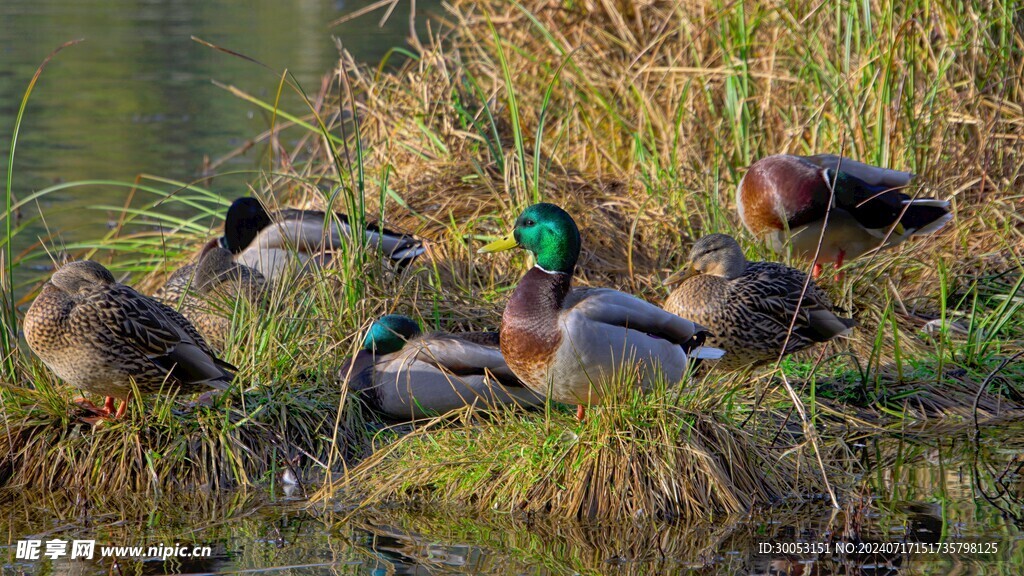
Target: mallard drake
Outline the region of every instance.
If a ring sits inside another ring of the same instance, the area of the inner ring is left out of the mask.
[[[482,254],[522,247],[535,255],[536,263],[518,283],[504,311],[500,334],[501,351],[513,373],[534,391],[559,402],[578,405],[578,417],[582,419],[586,405],[600,405],[609,391],[605,388],[622,369],[634,362],[641,368],[640,385],[646,388],[653,382],[655,365],[660,365],[663,376],[670,382],[681,382],[687,370],[687,355],[706,358],[720,358],[722,350],[700,347],[706,335],[705,328],[631,295],[611,289],[571,288],[572,278],[581,248],[581,235],[573,218],[558,206],[540,202],[529,207],[519,216],[511,233],[479,250]]]
[[[709,343],[725,350],[726,354],[717,367],[732,370],[776,360],[782,351],[789,354],[848,333],[857,324],[854,320],[837,316],[829,299],[802,271],[774,262],[748,262],[736,240],[726,234],[713,234],[701,238],[692,247],[688,261],[683,270],[667,279],[664,284],[676,287],[665,302],[665,310],[691,319],[710,329]]]
[[[231,253],[218,245],[216,238],[205,245],[196,260],[173,272],[162,287],[154,293],[154,298],[180,311],[198,330],[215,349],[224,350],[231,328],[231,315],[240,300],[255,305],[263,295],[268,284],[260,272],[235,262]]]
[[[416,321],[401,315],[386,315],[374,322],[365,336],[363,347],[351,361],[339,371],[340,380],[349,382],[350,390],[359,393],[372,409],[394,420],[410,420],[441,414],[473,404],[495,407],[513,404],[529,407],[541,404],[543,399],[524,387],[506,365],[498,348],[498,333],[486,332],[454,334],[438,332],[423,334]]]
[[[225,389],[233,378],[234,367],[218,359],[202,337],[188,321],[176,311],[117,282],[109,271],[98,263],[86,260],[66,264],[55,272],[32,303],[25,317],[24,330],[29,347],[59,377],[76,388],[107,396],[103,409],[85,403],[97,416],[108,417],[113,411],[115,398],[123,399],[114,417],[124,416],[133,381],[142,394],[177,388],[180,393],[192,393],[208,388]]]
[[[324,258],[327,253],[341,246],[343,236],[350,236],[351,230],[348,217],[344,214],[333,212],[329,228],[325,222],[327,215],[324,211],[285,209],[268,212],[257,198],[243,197],[235,200],[228,209],[221,245],[233,254],[236,261],[260,272],[270,280],[276,279],[287,269],[294,266],[301,267],[312,261]],[[420,239],[366,223],[365,236],[368,246],[380,248],[391,260],[401,264],[410,262],[426,251]]]
[[[897,189],[907,186],[915,175],[911,173],[877,167],[834,155],[824,154],[814,156],[774,155],[755,162],[742,179],[737,190],[737,203],[740,217],[748,230],[756,236],[767,239],[776,252],[784,251],[787,241],[797,255],[809,259],[815,255],[827,211],[828,222],[812,276],[819,277],[822,263],[832,262],[838,269],[846,258],[855,258],[868,252],[893,246],[913,236],[935,233],[952,219],[949,202],[930,198],[912,198]]]

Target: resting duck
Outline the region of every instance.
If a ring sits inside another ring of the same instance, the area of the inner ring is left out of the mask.
[[[820,252],[812,273],[817,279],[823,262],[832,262],[838,269],[846,258],[855,258],[868,252],[896,245],[913,236],[935,233],[952,219],[948,202],[929,198],[913,198],[897,190],[910,184],[914,174],[877,167],[834,155],[823,154],[814,156],[774,155],[755,162],[741,180],[737,192],[739,215],[747,229],[756,236],[767,239],[777,252],[783,251],[788,241],[796,254],[808,259],[814,256],[832,197],[831,208]]]
[[[386,315],[373,323],[364,340],[362,350],[339,371],[340,380],[348,382],[351,390],[359,393],[373,410],[395,420],[411,420],[439,415],[474,404],[487,407],[507,406],[513,404],[528,407],[543,404],[543,399],[524,387],[506,365],[498,348],[498,334],[493,332],[453,334],[436,332],[424,335],[415,321],[402,315]]]
[[[269,213],[256,198],[244,197],[235,200],[228,209],[221,245],[235,255],[235,260],[256,270],[272,281],[292,266],[301,266],[341,246],[343,235],[348,236],[351,232],[348,216],[335,212],[329,229],[325,226],[326,213],[322,211],[291,209],[283,209]],[[367,223],[364,228],[368,247],[379,247],[386,256],[398,263],[408,263],[425,252],[424,244],[415,237],[398,233]]]
[[[195,261],[176,270],[154,294],[154,298],[180,311],[199,331],[214,348],[224,351],[231,329],[231,316],[241,300],[253,305],[261,299],[267,288],[267,282],[261,273],[247,266],[235,262],[231,253],[218,245],[215,238],[206,244]]]
[[[65,265],[55,272],[31,305],[25,317],[24,330],[29,347],[58,376],[73,387],[106,396],[104,407],[99,409],[87,401],[79,402],[97,416],[89,420],[94,423],[103,417],[120,418],[125,413],[133,382],[142,394],[176,390],[185,395],[209,388],[226,389],[233,377],[234,367],[218,359],[203,338],[185,318],[172,309],[117,282],[105,267],[93,261],[77,261]],[[114,413],[114,397],[123,400]]]
[[[707,326],[710,331],[709,343],[726,350],[726,354],[716,367],[733,370],[775,361],[783,350],[789,354],[849,333],[856,324],[854,320],[837,316],[833,311],[831,301],[802,271],[774,262],[748,262],[736,240],[726,234],[712,234],[699,239],[691,249],[688,261],[683,270],[668,278],[664,283],[676,287],[665,302],[665,310]]]
[[[534,254],[536,263],[517,285],[504,311],[500,335],[500,347],[508,366],[531,389],[558,402],[578,405],[577,417],[582,420],[586,406],[601,404],[607,392],[606,387],[627,363],[637,363],[641,371],[640,385],[647,389],[653,382],[655,365],[669,382],[680,382],[686,374],[688,354],[703,358],[721,358],[722,350],[700,347],[707,333],[704,328],[633,296],[611,289],[571,288],[572,276],[581,250],[581,235],[573,218],[558,206],[540,202],[529,207],[519,216],[510,234],[481,248],[480,253],[496,252],[520,246]]]

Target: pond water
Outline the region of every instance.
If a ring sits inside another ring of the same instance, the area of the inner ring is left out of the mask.
[[[261,61],[275,71],[290,70],[308,94],[319,91],[321,75],[333,68],[339,57],[333,36],[359,60],[376,63],[393,47],[405,46],[410,28],[410,1],[402,0],[383,26],[377,26],[384,12],[380,10],[334,27],[330,23],[372,3],[368,0],[245,0],[3,0],[0,5],[0,149],[5,177],[11,135],[22,96],[37,67],[50,52],[68,40],[84,39],[59,53],[45,69],[32,94],[21,127],[13,170],[13,192],[18,199],[59,182],[102,179],[132,182],[142,172],[189,183],[202,173],[205,157],[216,161],[270,126],[271,117],[212,83],[232,85],[260,98],[273,100],[279,81],[278,73],[194,42],[192,36]],[[119,207],[127,201],[126,188],[97,186],[59,191],[24,209],[17,222],[25,225],[13,242],[15,253],[33,246],[42,237],[51,248],[76,240],[100,238],[116,211],[86,209],[95,206]],[[213,189],[230,198],[244,193],[266,149],[258,146],[218,167]],[[422,34],[426,15],[439,10],[439,1],[418,1],[415,19]],[[285,93],[285,109],[301,113],[303,109],[294,93]],[[37,209],[42,211],[46,220],[37,219]]]
[[[1024,480],[1019,472],[1024,453],[1020,445],[1021,424],[982,430],[981,441],[972,444],[964,433],[936,435],[933,439],[878,439],[853,445],[860,473],[851,493],[862,495],[835,512],[823,501],[799,504],[795,509],[762,511],[749,518],[705,524],[658,524],[641,522],[609,526],[551,522],[541,518],[514,518],[502,513],[476,519],[461,512],[430,508],[414,510],[311,506],[296,492],[289,496],[278,490],[244,493],[142,496],[134,503],[114,499],[100,505],[69,494],[4,498],[0,528],[9,537],[3,573],[104,575],[109,574],[194,574],[257,573],[308,574],[734,574],[792,576],[827,575],[1018,575],[1024,567]],[[95,540],[92,560],[45,557],[46,541]],[[163,560],[149,550],[151,546],[175,547],[209,556]],[[33,561],[17,558],[18,542],[40,541],[41,558]],[[103,546],[141,546],[146,552],[123,552],[119,561],[103,556]],[[801,552],[799,545],[819,547],[817,552]]]

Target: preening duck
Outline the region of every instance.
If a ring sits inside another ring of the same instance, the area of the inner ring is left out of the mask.
[[[520,246],[535,255],[536,263],[518,283],[504,311],[500,334],[500,347],[508,366],[531,389],[556,401],[578,405],[577,416],[582,419],[586,406],[601,404],[618,374],[635,366],[639,369],[638,385],[647,388],[653,383],[657,366],[668,382],[680,382],[686,374],[688,355],[705,358],[721,358],[722,350],[700,347],[707,333],[704,328],[636,297],[613,289],[572,288],[572,278],[581,247],[581,235],[573,218],[558,206],[546,202],[530,206],[517,218],[513,232],[481,248],[480,253],[496,252]]]
[[[352,237],[348,215],[336,212],[329,215],[323,211],[291,209],[284,209],[270,212],[255,198],[243,197],[235,200],[228,209],[221,245],[235,255],[235,260],[260,272],[271,281],[291,267],[302,267],[312,260],[321,259],[329,252],[342,246],[342,236]],[[421,241],[413,236],[399,233],[367,223],[364,230],[367,246],[382,251],[385,256],[398,263],[408,263],[426,251]]]
[[[832,262],[838,269],[846,258],[855,258],[868,252],[893,246],[913,237],[935,233],[952,219],[949,202],[930,198],[912,198],[899,190],[910,183],[914,175],[907,172],[877,167],[834,155],[823,154],[814,156],[774,155],[755,162],[741,180],[737,192],[739,214],[746,228],[756,236],[766,239],[777,252],[783,252],[788,243],[796,254],[808,259],[814,257],[823,225],[825,230],[813,275],[819,276],[822,263]]]
[[[29,347],[59,377],[72,386],[106,396],[104,407],[99,409],[87,402],[81,403],[100,417],[109,417],[114,411],[114,397],[123,400],[113,417],[124,416],[133,381],[142,394],[176,390],[184,394],[196,392],[209,388],[225,389],[233,378],[234,367],[218,359],[203,338],[187,320],[174,310],[117,282],[105,267],[93,261],[78,261],[61,266],[43,287],[26,314],[24,330]]]
[[[802,271],[774,262],[748,262],[736,240],[726,234],[712,234],[701,238],[692,247],[688,261],[683,270],[667,279],[665,284],[676,287],[665,302],[665,310],[707,326],[712,335],[708,339],[709,343],[725,350],[726,354],[717,367],[731,370],[776,361],[784,350],[787,355],[847,333],[857,324],[854,320],[837,316],[829,299]]]
[[[544,399],[523,386],[507,366],[498,347],[498,333],[476,332],[456,334],[439,332],[423,334],[418,324],[410,318],[399,315],[386,315],[374,322],[365,336],[362,349],[339,373],[340,380],[349,382],[350,390],[357,392],[372,409],[394,420],[410,420],[439,415],[471,405],[483,408],[516,405],[527,407],[542,404]]]

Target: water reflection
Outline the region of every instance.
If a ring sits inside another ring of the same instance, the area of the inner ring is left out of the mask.
[[[434,558],[465,557],[484,574],[510,573],[511,568],[500,563],[515,560],[520,570],[543,573],[658,574],[682,573],[794,576],[833,575],[1018,574],[1024,555],[1024,533],[1020,516],[1024,503],[1019,487],[1024,452],[1020,440],[1021,423],[982,429],[979,443],[970,442],[971,428],[937,430],[919,439],[875,438],[860,445],[861,451],[850,463],[849,476],[832,480],[843,487],[844,509],[833,512],[825,502],[803,503],[795,509],[785,506],[737,521],[725,518],[711,524],[665,526],[642,523],[609,526],[546,522],[545,518],[513,519],[503,515],[476,521],[430,509],[414,511],[374,511],[358,528],[376,534],[375,543],[389,552],[387,558],[399,567],[413,562],[421,568],[436,565]],[[483,555],[464,544],[433,552],[428,543],[470,543],[489,552]],[[818,552],[799,552],[799,547],[818,546]],[[999,495],[989,500],[979,496],[983,494]]]
[[[933,482],[948,482],[948,472],[923,459],[906,463],[919,470],[918,480],[906,489],[916,492],[914,501],[895,502],[879,497],[877,481],[868,478],[861,486],[863,497],[850,499],[844,509],[833,513],[824,503],[805,503],[798,508],[767,511],[747,520],[723,518],[708,524],[670,525],[637,522],[616,525],[557,523],[541,517],[527,518],[498,514],[476,519],[430,507],[414,510],[397,508],[365,510],[349,517],[349,507],[332,514],[281,499],[280,494],[166,495],[154,501],[142,494],[130,499],[90,502],[6,495],[0,527],[10,537],[5,571],[83,575],[176,573],[393,574],[733,574],[788,576],[835,575],[1016,574],[1024,551],[1024,532],[981,501],[935,499]],[[95,538],[99,544],[150,546],[160,544],[203,545],[212,549],[210,558],[131,558],[84,561],[51,560],[27,561],[12,558],[17,539],[32,538]],[[998,553],[911,553],[887,550],[863,552],[875,543],[932,544],[937,543],[995,543]],[[829,553],[769,552],[771,546],[786,543],[829,545]],[[943,466],[957,468],[970,463],[950,454]],[[968,474],[962,475],[968,491],[979,490]],[[852,549],[838,553],[842,544]]]
[[[833,511],[826,500],[781,502],[776,508],[740,518],[721,517],[706,523],[664,524],[641,519],[618,524],[579,524],[507,511],[474,518],[461,509],[444,509],[426,502],[415,508],[383,507],[353,512],[351,502],[311,506],[281,478],[271,486],[226,494],[209,489],[186,493],[94,494],[69,488],[60,493],[38,494],[29,489],[0,491],[0,533],[8,535],[5,571],[29,573],[122,574],[262,572],[293,574],[674,574],[823,575],[848,576],[958,574],[1017,575],[1024,560],[1023,422],[1007,422],[974,431],[973,425],[944,425],[903,438],[874,435],[850,442],[846,460],[835,464],[832,480],[844,507]],[[110,556],[86,562],[46,559],[30,561],[13,558],[18,541],[33,539],[95,539],[98,546],[210,546],[211,557],[162,560],[144,552],[115,562]]]
[[[383,28],[377,28],[380,11],[330,29],[327,24],[344,14],[370,4],[370,0],[297,0],[290,2],[266,0],[2,0],[0,8],[0,138],[0,154],[6,160],[16,112],[23,93],[37,66],[50,51],[68,40],[84,37],[85,41],[62,52],[48,66],[34,90],[21,130],[14,170],[14,192],[19,198],[60,181],[103,179],[130,181],[141,172],[192,182],[199,175],[206,157],[219,158],[269,126],[269,117],[210,83],[212,79],[272,100],[279,78],[265,69],[190,41],[193,35],[260,60],[276,70],[289,69],[308,92],[317,92],[321,75],[333,67],[338,55],[332,36],[337,36],[358,60],[376,62],[392,47],[404,45],[409,31],[408,0],[403,0]],[[16,252],[54,231],[63,242],[99,237],[127,198],[125,189],[100,186],[56,193],[38,202],[47,219],[34,222],[15,241]],[[214,188],[227,197],[243,193],[252,173],[219,177]],[[258,167],[262,150],[257,148],[219,168],[221,172],[252,171]],[[420,23],[439,2],[417,2]],[[302,112],[297,97],[286,95],[285,107]],[[35,206],[21,215],[23,223],[35,217]],[[82,211],[83,206],[108,206],[108,210]]]

